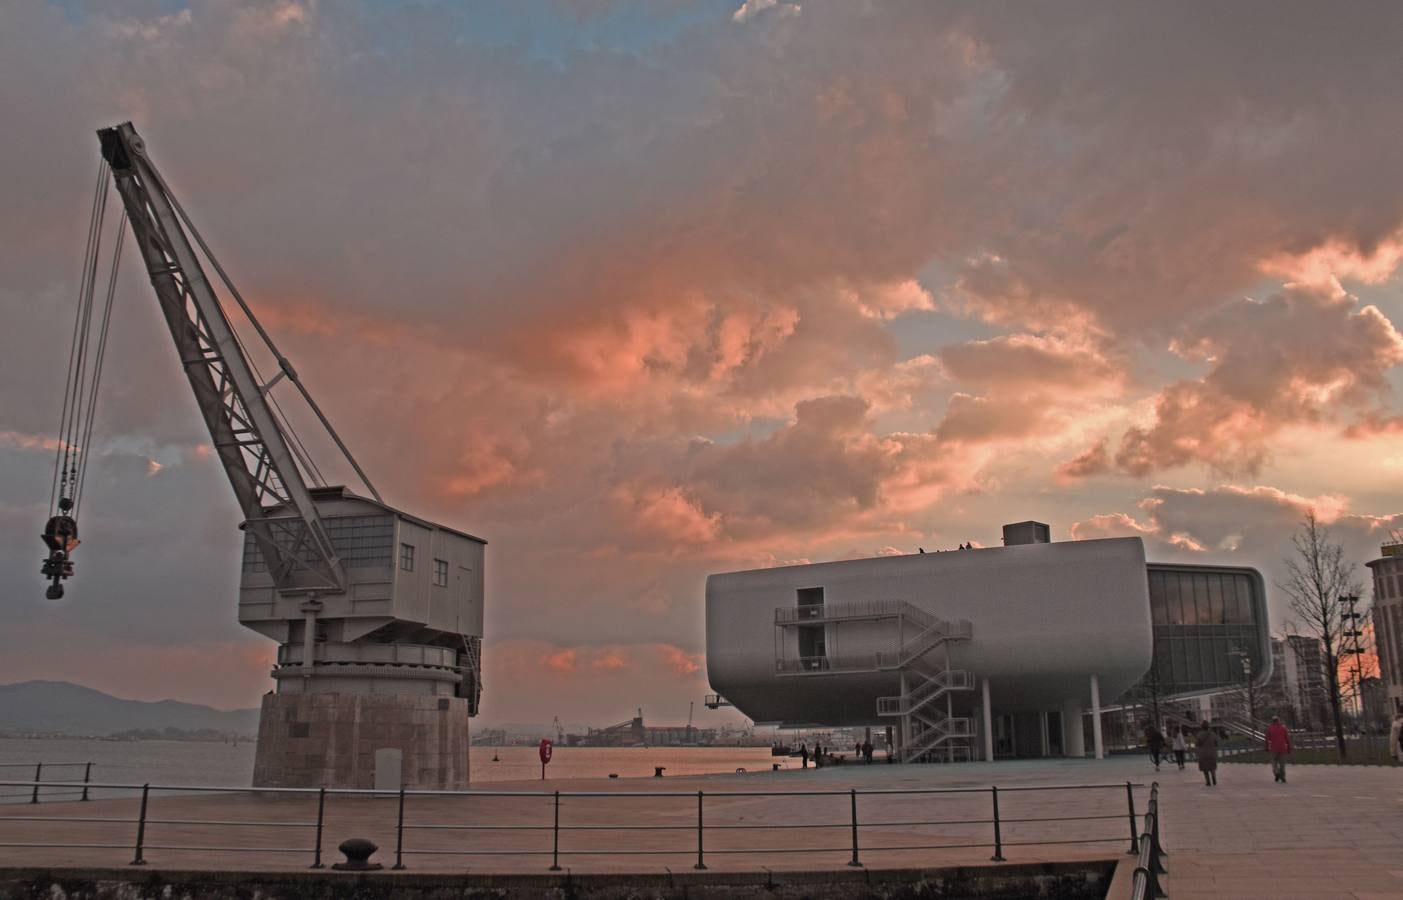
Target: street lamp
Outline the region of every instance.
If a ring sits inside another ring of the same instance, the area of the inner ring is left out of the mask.
[[[1252,658],[1245,648],[1237,646],[1229,651],[1229,655],[1237,658],[1241,667],[1246,687],[1246,694],[1248,702],[1248,718],[1250,726],[1255,727],[1256,722],[1255,705],[1255,693],[1252,674]]]

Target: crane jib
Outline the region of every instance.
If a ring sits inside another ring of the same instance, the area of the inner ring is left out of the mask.
[[[94,199],[58,441],[49,521],[41,535],[49,552],[42,568],[52,599],[63,596],[61,581],[74,572],[70,554],[77,545],[77,518],[119,259],[125,228],[130,227],[216,452],[243,511],[246,526],[283,594],[339,593],[345,590],[346,578],[310,490],[327,485],[318,466],[272,391],[282,379],[292,383],[371,494],[380,497],[301,381],[290,361],[277,349],[146,154],[145,144],[130,122],[98,130],[102,161]],[[264,379],[233,327],[201,264],[208,263],[275,361],[275,377]],[[114,184],[127,214],[118,224],[105,307],[96,315],[97,274],[107,197]]]

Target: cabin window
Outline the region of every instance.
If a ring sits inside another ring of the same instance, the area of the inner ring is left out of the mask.
[[[402,543],[400,550],[400,567],[403,571],[412,572],[414,569],[414,562],[415,550],[414,546],[407,543]]]
[[[433,581],[434,585],[447,587],[448,583],[448,563],[440,559],[435,559],[434,564]]]

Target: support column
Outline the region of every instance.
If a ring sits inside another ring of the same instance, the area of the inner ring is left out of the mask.
[[[1094,754],[1095,759],[1100,760],[1104,758],[1104,752],[1099,685],[1099,677],[1093,672],[1090,677],[1090,689],[1091,695]]]
[[[322,608],[322,604],[319,600],[312,598],[302,604],[301,610],[304,614],[304,632],[303,655],[301,663],[301,673],[303,677],[309,677],[313,674],[317,615]]]
[[[905,714],[900,717],[899,758],[902,763],[907,762],[906,753],[911,741],[911,718],[909,714]],[[906,672],[902,671],[900,675],[900,694],[903,700],[909,696],[909,687]]]
[[[1038,713],[1039,720],[1040,742],[1041,746],[1040,751],[1043,758],[1049,757],[1050,753],[1050,738],[1048,722],[1048,714],[1045,710]]]
[[[1082,758],[1085,754],[1085,747],[1082,718],[1083,708],[1079,699],[1071,698],[1064,701],[1062,710],[1063,732],[1063,748],[1064,756],[1075,758]]]
[[[984,754],[985,760],[992,762],[994,758],[994,744],[989,680],[985,677],[982,681],[983,736]]]

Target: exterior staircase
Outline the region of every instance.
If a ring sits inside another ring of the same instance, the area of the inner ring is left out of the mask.
[[[899,719],[902,736],[900,755],[902,762],[972,759],[973,719],[953,715],[952,694],[972,690],[976,683],[969,672],[950,667],[949,650],[951,643],[972,639],[972,625],[968,620],[946,621],[904,600],[874,600],[775,608],[776,630],[820,626],[843,628],[844,623],[886,621],[892,630],[892,649],[857,653],[792,656],[792,642],[777,640],[776,675],[810,677],[857,673],[900,673],[904,693],[876,698],[878,716]]]

